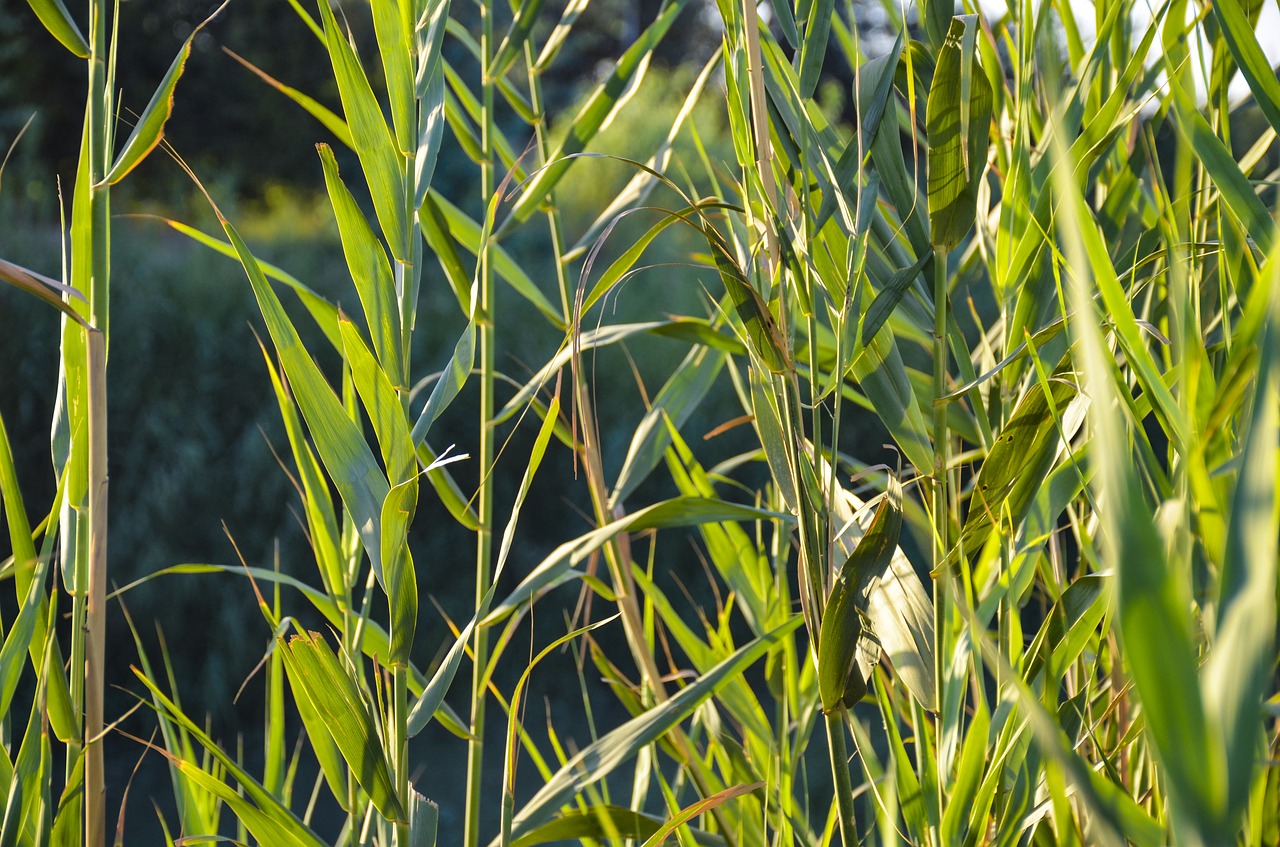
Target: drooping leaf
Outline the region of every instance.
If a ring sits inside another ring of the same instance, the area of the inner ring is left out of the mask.
[[[64,46],[77,57],[88,60],[90,54],[90,48],[76,23],[70,14],[62,0],[28,0],[28,3],[46,29]]]
[[[287,85],[268,74],[260,68],[232,51],[224,45],[222,50],[228,55],[273,88],[295,102],[333,134],[336,139],[353,152],[355,148],[351,132],[344,119],[322,104],[305,94]]]
[[[211,20],[212,16],[194,29],[183,44],[138,120],[120,152],[103,180],[104,184],[115,185],[139,164],[162,140],[166,124],[173,110],[173,97],[176,86],[182,75],[196,37],[204,26]]]
[[[77,290],[28,269],[0,259],[0,279],[40,299],[59,310],[69,318],[83,327],[88,327],[88,323],[77,310],[63,299],[63,294],[85,301],[84,295]]]

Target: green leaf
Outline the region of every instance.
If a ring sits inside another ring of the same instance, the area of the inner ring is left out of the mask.
[[[835,0],[805,0],[797,4],[797,27],[803,31],[803,38],[798,55],[799,79],[799,92],[802,98],[808,99],[813,97],[825,60],[832,19],[835,9]],[[800,8],[805,8],[808,14],[801,17]],[[750,21],[746,25],[755,25],[756,21]]]
[[[334,738],[327,728],[317,708],[307,696],[295,696],[294,701],[302,721],[312,753],[316,757],[326,782],[333,794],[338,807],[349,812],[353,811],[348,787],[349,783],[345,762]],[[273,645],[283,661],[283,650],[277,643]]]
[[[523,47],[528,40],[534,26],[538,21],[544,0],[520,0],[511,24],[499,47],[486,75],[490,79],[496,79],[506,74],[511,65],[519,56]]]
[[[623,502],[660,462],[670,442],[668,425],[680,428],[699,406],[724,365],[725,356],[722,352],[698,345],[692,349],[660,390],[633,433],[629,448],[608,503],[610,511]]]
[[[30,562],[33,572],[16,619],[9,624],[0,653],[0,715],[7,715],[23,669],[28,652],[40,644],[32,639],[37,631],[37,623],[43,620],[40,613],[43,606],[47,612],[47,599],[45,583],[48,567],[48,559],[38,558]],[[44,631],[41,626],[40,637],[43,642]],[[14,567],[25,567],[28,565],[19,564]]]
[[[861,341],[868,346],[887,321],[905,293],[933,258],[932,253],[925,253],[913,265],[895,272],[888,281],[875,296],[862,319]]]
[[[674,832],[696,816],[709,813],[711,809],[739,796],[764,788],[765,782],[757,782],[752,784],[732,786],[700,800],[683,809],[676,815],[664,824],[645,841],[642,847],[658,847]]]
[[[764,366],[774,373],[783,373],[793,368],[788,356],[785,343],[775,320],[763,298],[750,283],[720,235],[707,221],[701,226],[708,244],[712,251],[716,266],[737,315],[744,325],[751,348]]]
[[[411,788],[410,792],[411,802],[409,813],[410,830],[409,835],[409,847],[436,847],[439,812],[437,804],[429,800],[417,791]]]
[[[111,168],[102,181],[107,185],[115,185],[140,163],[162,140],[166,123],[172,113],[174,90],[183,72],[195,39],[204,23],[192,30],[138,120]]]
[[[494,272],[518,293],[532,304],[558,329],[567,328],[559,309],[552,304],[525,271],[500,244],[489,244]],[[478,254],[483,240],[481,225],[437,192],[428,193],[428,199],[434,201],[440,214],[447,223],[449,235],[474,255]],[[439,232],[439,227],[433,215],[424,215],[420,210],[419,219],[424,231],[429,233],[432,228]],[[461,292],[468,288],[457,289],[459,300],[465,311],[470,312]]]
[[[517,841],[553,816],[558,810],[591,785],[602,779],[635,755],[641,749],[654,743],[675,728],[704,702],[768,652],[776,647],[801,624],[801,616],[793,615],[787,622],[740,648],[702,676],[666,701],[653,707],[603,736],[574,756],[536,793],[514,818],[511,833],[513,840]],[[496,838],[489,847],[499,847]]]
[[[865,616],[881,652],[889,658],[895,673],[919,704],[929,711],[936,710],[934,659],[934,612],[932,603],[910,561],[900,546],[892,550],[887,568],[877,571],[869,569],[858,575],[859,582],[854,585],[855,597],[866,597]],[[865,521],[866,505],[854,495],[842,489],[838,483],[832,499],[832,521],[842,528],[837,539],[838,550],[846,555],[854,555],[864,532],[861,521]],[[901,495],[892,493],[897,489],[897,482],[891,479],[889,496],[901,503]],[[863,672],[868,673],[870,669],[864,665]],[[865,580],[869,586],[858,584]]]
[[[294,400],[287,390],[270,353],[259,339],[260,348],[294,458],[307,520],[307,526],[322,582],[326,590],[336,596],[344,595],[349,589],[349,578],[340,544],[340,532],[334,508],[330,486],[308,441]]]
[[[81,32],[62,0],[28,0],[28,3],[46,29],[62,44],[77,57],[87,60],[90,56],[90,49]]]
[[[328,2],[319,2],[319,6],[324,29],[325,41],[333,68],[343,108],[370,192],[376,215],[393,257],[402,262],[411,262],[405,179],[406,163],[396,146],[358,57],[350,43],[343,36]]]
[[[597,86],[570,124],[564,139],[553,153],[548,156],[548,164],[531,179],[510,214],[510,220],[519,223],[528,220],[573,164],[573,155],[584,150],[610,117],[620,108],[647,66],[650,57],[689,0],[673,0],[625,52],[616,63],[611,74]],[[498,229],[500,233],[508,227],[508,222]]]
[[[1115,280],[1101,278],[1108,267],[1099,268],[1096,256],[1105,249],[1076,184],[1065,177],[1054,184],[1064,195],[1058,227],[1069,249],[1072,313],[1068,321],[1075,340],[1075,361],[1085,376],[1083,388],[1090,397],[1089,418],[1093,429],[1089,456],[1095,469],[1093,485],[1097,497],[1108,505],[1101,513],[1104,567],[1114,567],[1118,576],[1118,617],[1123,653],[1144,711],[1147,732],[1164,768],[1179,825],[1196,827],[1204,836],[1221,830],[1227,797],[1225,752],[1208,731],[1198,673],[1198,651],[1191,616],[1186,612],[1192,605],[1190,574],[1177,556],[1170,556],[1153,520],[1155,512],[1133,462],[1133,437],[1122,394],[1130,389],[1113,378],[1114,356],[1103,340],[1092,296],[1094,282],[1105,285]]]
[[[405,666],[409,664],[418,615],[418,588],[412,554],[408,542],[408,531],[416,510],[418,499],[418,483],[415,477],[392,487],[383,505],[381,520],[382,542],[382,556],[389,607],[390,652],[386,661],[391,665]]]
[[[962,550],[972,558],[980,552],[994,526],[1006,518],[1006,509],[1013,528],[1017,528],[1026,516],[1053,463],[1063,437],[1070,441],[1082,421],[1084,404],[1075,402],[1079,391],[1074,384],[1062,378],[1050,380],[1048,394],[1040,382],[1034,383],[1020,400],[1007,424],[1002,428],[978,471],[961,537]]]
[[[1226,145],[1215,133],[1196,105],[1192,94],[1188,93],[1179,82],[1177,72],[1168,75],[1178,128],[1191,146],[1197,158],[1208,173],[1226,205],[1239,220],[1249,235],[1264,253],[1270,253],[1276,240],[1274,219]]]
[[[1211,7],[1221,27],[1221,32],[1249,87],[1259,108],[1266,117],[1273,129],[1280,133],[1280,80],[1259,43],[1258,34],[1237,0],[1215,0]],[[1274,30],[1268,30],[1269,37],[1275,38]]]
[[[492,624],[543,590],[572,577],[572,569],[618,534],[649,529],[674,528],[727,521],[771,518],[790,522],[791,516],[763,509],[699,497],[678,497],[657,503],[609,523],[573,540],[563,543],[539,563],[505,599],[490,614],[484,623]]]
[[[292,389],[322,461],[352,516],[379,581],[383,580],[380,533],[381,512],[389,487],[358,426],[350,418],[305,347],[254,257],[231,224],[223,219],[223,226],[245,270]]]
[[[475,287],[473,289],[473,301],[471,318],[455,345],[454,351],[444,371],[435,384],[428,400],[413,427],[410,436],[414,444],[423,442],[434,422],[460,392],[473,368],[475,359],[476,325]]]
[[[392,821],[407,822],[406,814],[397,795],[389,764],[372,713],[354,682],[343,669],[322,635],[313,632],[305,635],[295,635],[288,640],[278,639],[295,696],[308,698],[338,747],[357,781],[383,816]]]
[[[941,843],[963,844],[968,833],[961,827],[966,827],[979,786],[990,747],[989,732],[991,717],[986,705],[979,700],[966,729],[966,734],[955,776],[943,815],[940,830]]]
[[[69,318],[84,328],[90,326],[74,307],[63,299],[63,293],[87,303],[83,293],[78,290],[20,266],[0,259],[0,280],[7,282],[33,295],[59,310]]]
[[[552,400],[532,450],[500,544],[490,587],[477,606],[476,614],[460,633],[435,674],[412,709],[408,718],[408,733],[411,738],[422,730],[439,708],[453,680],[477,622],[486,616],[495,593],[498,580],[504,569],[510,552],[522,506],[544,457],[559,414],[559,399],[557,394]]]
[[[659,830],[663,822],[659,817],[608,804],[593,804],[584,809],[568,811],[556,818],[535,828],[512,843],[511,847],[533,847],[550,842],[569,841],[580,841],[584,839],[604,839],[610,837],[641,839],[647,838]]]
[[[374,349],[393,386],[402,388],[406,386],[401,350],[401,327],[394,280],[386,252],[369,226],[355,199],[342,181],[331,148],[321,143],[317,147],[322,163],[326,186],[337,223],[345,258],[371,333]]]
[[[892,435],[896,443],[908,460],[918,469],[927,469],[933,466],[933,449],[928,427],[915,396],[893,333],[880,332],[875,335],[852,365],[852,372],[878,416]]]
[[[344,315],[339,315],[339,327],[343,342],[343,353],[351,372],[353,382],[372,425],[380,448],[388,480],[393,485],[405,482],[414,477],[416,470],[415,453],[406,416],[398,395],[387,375],[377,364],[354,324]]]
[[[192,761],[166,753],[172,762],[191,780],[229,805],[248,826],[253,825],[266,843],[304,847],[322,847],[323,842],[284,805],[266,790],[189,718],[177,704],[164,694],[150,677],[134,668],[134,674],[152,694],[158,711],[178,724],[190,737],[195,739],[241,787],[243,795],[207,773]]]
[[[17,595],[24,606],[11,626],[0,654],[0,684],[5,692],[0,705],[8,704],[13,693],[11,689],[21,675],[21,662],[13,662],[11,651],[21,644],[40,680],[46,686],[50,721],[59,739],[65,740],[80,736],[79,723],[74,715],[67,676],[62,670],[62,655],[56,639],[50,644],[54,654],[53,669],[45,672],[42,646],[49,640],[48,621],[53,609],[43,587],[47,557],[39,557],[35,548],[29,520],[21,493],[8,432],[0,415],[0,504],[4,509],[12,554],[14,583]],[[30,618],[23,617],[34,592],[37,608]],[[65,491],[65,476],[54,505],[61,504]],[[46,546],[56,537],[55,527],[49,527]],[[30,636],[21,634],[28,624],[31,628]],[[7,714],[7,708],[0,708],[0,715]]]
[[[427,195],[437,162],[446,118],[445,91],[445,65],[442,43],[449,18],[450,0],[431,0],[417,27],[420,33],[425,28],[425,35],[419,35],[419,68],[416,83],[416,95],[419,100],[418,107],[417,147],[413,168],[413,208],[420,209]]]
[[[867,679],[858,661],[858,648],[863,636],[863,617],[868,607],[870,589],[889,567],[897,547],[902,525],[900,494],[897,503],[892,496],[887,496],[878,508],[870,526],[841,567],[822,616],[817,652],[819,692],[823,713],[829,713],[838,708],[852,708],[867,691]]]
[[[414,23],[410,4],[388,0],[374,0],[370,5],[389,98],[397,146],[402,153],[413,151],[416,126],[415,103],[415,87],[412,68],[413,48],[411,41]]]
[[[343,118],[309,96],[281,82],[223,45],[223,51],[270,86],[292,100],[325,127],[344,146],[354,151],[355,145],[350,129]]]
[[[1261,704],[1272,684],[1275,660],[1277,540],[1280,536],[1280,500],[1277,496],[1277,478],[1280,473],[1280,334],[1280,281],[1275,274],[1280,263],[1274,255],[1271,260],[1270,304],[1248,429],[1244,434],[1239,473],[1232,498],[1225,554],[1220,576],[1217,622],[1213,648],[1201,677],[1210,726],[1218,734],[1226,751],[1229,826],[1236,827],[1257,767],[1256,754],[1262,731]]]
[[[295,277],[275,265],[259,261],[258,265],[266,277],[281,282],[295,292],[335,350],[341,352],[342,348],[337,321],[338,308]],[[160,218],[162,222],[200,244],[230,258],[238,259],[239,255],[233,245],[176,220]]]
[[[992,111],[992,91],[970,43],[967,50],[962,49],[962,41],[977,24],[974,16],[953,19],[939,57],[926,108],[926,130],[929,141],[928,164],[928,195],[930,226],[934,247],[945,252],[960,242],[973,225],[976,216],[977,190],[985,168]]]

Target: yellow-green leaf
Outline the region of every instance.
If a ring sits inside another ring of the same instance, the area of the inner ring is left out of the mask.
[[[28,0],[28,3],[46,29],[61,43],[77,57],[87,59],[90,55],[90,49],[78,26],[61,0]]]

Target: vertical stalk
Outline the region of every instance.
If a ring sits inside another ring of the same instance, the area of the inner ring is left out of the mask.
[[[395,786],[405,812],[410,814],[413,807],[409,777],[407,721],[409,713],[407,669],[402,665],[397,665],[393,672],[393,724],[395,736],[393,740]],[[410,830],[408,821],[397,822],[395,829],[395,844],[399,847],[407,847],[410,843]]]
[[[107,519],[106,336],[102,330],[87,331],[89,391],[88,416],[90,441],[88,445],[90,538],[86,614],[84,733],[85,775],[85,844],[97,847],[105,844],[105,788],[102,737],[104,730],[103,706],[106,585]]]
[[[831,746],[831,764],[832,768],[842,844],[846,847],[854,847],[859,844],[857,833],[852,788],[849,772],[849,759],[844,734],[844,723],[845,709],[838,708],[825,715],[828,739]]]
[[[946,634],[946,606],[950,576],[943,566],[948,547],[947,481],[948,449],[948,435],[945,405],[934,400],[933,415],[935,463],[932,484],[932,505],[934,521],[934,538],[932,558],[935,647],[934,655],[935,699],[940,714],[944,714],[945,670],[948,648]],[[934,332],[934,395],[937,399],[946,393],[947,264],[947,256],[944,250],[935,247],[933,258],[935,327]],[[936,781],[938,809],[944,808],[943,781],[940,777]],[[944,730],[939,725],[939,738]]]
[[[493,494],[490,472],[494,456],[494,434],[491,424],[494,414],[495,333],[494,328],[494,285],[490,243],[481,243],[478,257],[480,283],[478,329],[480,344],[480,403],[479,464],[480,470],[476,556],[476,606],[477,610],[491,583]],[[484,679],[488,658],[487,629],[478,626],[474,633],[470,728],[472,738],[468,745],[467,790],[463,845],[467,847],[477,847],[479,841],[485,708]],[[480,5],[481,23],[480,54],[482,97],[481,130],[482,159],[481,168],[481,191],[484,212],[487,216],[494,189],[494,81],[488,76],[493,50],[493,0],[484,0]]]
[[[68,773],[81,753],[85,754],[84,844],[88,847],[102,847],[106,842],[104,772],[102,751],[103,713],[107,515],[107,451],[106,368],[109,301],[109,188],[103,184],[110,152],[110,111],[107,59],[107,3],[103,0],[90,0],[90,55],[88,64],[87,139],[89,146],[89,183],[76,188],[90,191],[90,275],[87,286],[92,330],[86,333],[83,379],[75,387],[86,392],[88,433],[73,434],[72,453],[85,452],[84,466],[74,459],[71,466],[87,470],[88,544],[76,544],[74,570],[76,576],[72,636],[72,680],[81,680],[80,699],[72,698],[81,720],[80,744],[67,744]]]

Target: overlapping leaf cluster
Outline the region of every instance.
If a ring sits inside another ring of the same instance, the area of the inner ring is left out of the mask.
[[[828,0],[716,3],[724,37],[659,148],[630,155],[633,181],[583,234],[565,231],[555,192],[642,81],[656,49],[693,3],[668,1],[570,115],[545,115],[542,81],[587,3],[572,0],[553,22],[540,0],[480,6],[478,32],[467,31],[447,0],[371,0],[377,58],[362,57],[332,4],[292,5],[329,56],[341,101],[334,110],[258,71],[353,150],[373,214],[365,213],[331,149],[317,151],[360,314],[348,316],[288,273],[260,262],[226,217],[218,236],[172,225],[242,263],[269,332],[263,362],[281,411],[315,565],[314,582],[245,567],[276,638],[267,648],[266,766],[259,777],[204,732],[143,656],[138,677],[159,719],[185,836],[217,835],[228,809],[243,842],[315,845],[314,802],[341,807],[340,844],[433,845],[438,833],[429,775],[418,785],[408,740],[436,718],[468,745],[465,826],[442,841],[508,846],[572,839],[745,845],[856,843],[1275,843],[1280,840],[1276,669],[1277,541],[1280,536],[1280,287],[1273,163],[1280,101],[1253,3],[1169,1],[1140,20],[1132,3],[1101,3],[1089,42],[1069,5],[1017,3],[998,18],[923,0],[912,31],[888,3],[897,41],[871,51],[856,14]],[[20,607],[0,654],[0,703],[9,704],[27,652],[40,682],[27,733],[7,767],[14,843],[42,843],[80,811],[52,813],[45,713],[77,768],[83,689],[62,674],[45,586],[61,512],[64,564],[90,552],[95,445],[72,457],[38,554],[6,449],[0,467]],[[84,228],[105,221],[104,189],[157,144],[189,42],[119,155],[89,142],[73,215],[72,272],[64,284],[0,263],[3,277],[82,317],[64,322],[65,431],[78,444],[96,334],[105,331],[105,263]],[[430,675],[413,663],[422,582],[408,534],[423,496],[440,498],[454,522],[431,530],[475,538],[476,606]],[[632,717],[567,752],[553,723],[544,742],[524,728],[520,703],[529,672],[560,643],[575,643]],[[621,458],[599,434],[588,357],[645,333],[675,339],[689,351],[649,401]],[[594,528],[560,544],[499,597],[498,578],[520,540],[519,511],[554,437],[580,463]],[[610,324],[602,300],[639,269],[653,240],[681,224],[698,234],[706,313]],[[549,589],[578,582],[594,615],[538,654],[509,698],[491,683],[515,633]],[[509,318],[498,311],[497,284],[506,283],[565,338],[531,379],[510,380],[496,366]],[[667,597],[659,572],[672,529],[692,533],[724,602],[689,614]],[[429,442],[432,426],[470,379],[479,384],[474,496]],[[459,327],[445,370],[426,377],[410,356],[423,284],[449,285],[462,314],[421,323]],[[756,436],[747,452],[706,468],[688,431],[694,412],[725,396]],[[672,150],[696,101],[722,96],[736,162],[674,162]],[[501,535],[493,508],[498,426],[526,420],[539,431]],[[476,163],[479,221],[430,185],[446,138]],[[296,711],[320,770],[310,806],[299,803],[285,717]],[[482,795],[487,707],[506,711],[502,797]],[[557,277],[536,282],[503,244],[514,231],[544,231]],[[835,65],[854,70],[852,126],[822,111],[814,92]],[[296,295],[342,363],[326,374],[281,300],[277,283]],[[66,46],[93,54],[59,2],[31,4]],[[285,609],[283,587],[298,589],[332,632],[301,632]],[[847,433],[871,414],[892,439],[896,465]],[[1231,134],[1241,108],[1258,108],[1266,128],[1242,157]],[[469,714],[458,715],[443,698],[466,661],[471,667]],[[619,221],[635,212],[654,221],[634,243],[610,254]],[[621,629],[629,655],[608,655],[590,634],[604,625]],[[543,787],[518,799],[513,774],[521,761],[537,768]],[[1239,70],[1252,105],[1233,106],[1229,84]],[[812,747],[829,762],[830,779],[810,774]],[[653,503],[642,499],[655,477],[673,493]]]

